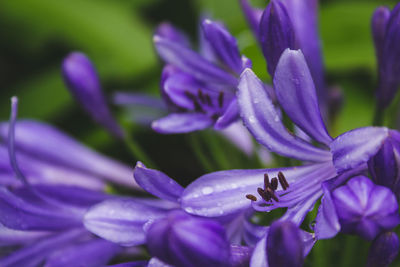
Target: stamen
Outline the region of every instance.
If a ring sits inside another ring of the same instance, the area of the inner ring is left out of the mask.
[[[248,199],[252,201],[257,201],[257,197],[251,194],[247,194],[246,197]]]
[[[204,95],[206,99],[207,105],[212,106],[212,102],[211,98],[208,94],[204,94]]]
[[[282,172],[279,172],[278,175],[279,182],[281,185],[284,191],[285,190],[289,187],[289,184],[286,179]]]
[[[265,192],[262,188],[257,188],[257,191],[259,195],[260,195],[262,199],[266,201],[270,201],[271,197],[269,193],[268,194],[266,190]]]
[[[279,202],[279,200],[277,196],[276,196],[274,191],[270,188],[267,188],[265,192],[270,196],[270,198],[274,199],[276,202]]]
[[[197,100],[196,96],[194,95],[190,92],[186,90],[185,92],[184,90],[184,93],[186,96],[187,97],[192,101],[196,111],[203,112],[205,111],[203,109]]]
[[[10,163],[12,168],[15,173],[17,178],[22,181],[25,185],[29,187],[30,185],[27,180],[25,176],[20,169],[18,164],[17,162],[15,150],[15,125],[17,117],[18,109],[18,98],[14,96],[14,97],[11,98],[11,112],[9,121],[8,138],[8,150]]]
[[[264,189],[265,189],[270,187],[269,177],[267,173],[265,173],[264,176]]]
[[[224,97],[224,92],[222,91],[220,91],[218,98],[218,104],[221,109],[223,107]]]
[[[200,102],[204,104],[205,102],[206,104],[206,100],[201,89],[198,89],[198,93],[197,94],[200,101]]]
[[[271,187],[270,187],[273,191],[277,190],[278,184],[278,179],[275,177],[271,179]]]

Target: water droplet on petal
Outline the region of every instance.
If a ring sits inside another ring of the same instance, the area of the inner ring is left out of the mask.
[[[208,195],[212,193],[214,192],[212,191],[214,191],[212,187],[205,187],[202,189],[202,192],[204,195]]]

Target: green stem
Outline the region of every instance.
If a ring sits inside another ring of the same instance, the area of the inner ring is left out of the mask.
[[[204,153],[201,145],[196,135],[190,135],[189,141],[189,143],[191,146],[192,150],[205,170],[205,171],[210,172],[214,171],[215,170],[213,166],[206,155]]]
[[[204,140],[205,140],[209,150],[212,154],[212,156],[214,160],[217,164],[219,170],[228,169],[230,169],[230,164],[226,154],[223,149],[221,145],[222,143],[215,134],[216,133],[207,133],[202,136]]]
[[[373,120],[373,125],[375,126],[379,126],[383,125],[383,117],[384,113],[382,108],[380,108],[377,104]]]
[[[152,161],[148,155],[144,151],[138,143],[136,142],[131,138],[127,134],[125,138],[123,139],[125,144],[126,144],[129,149],[128,149],[135,159],[142,161],[146,166],[154,168],[157,168],[156,164]]]

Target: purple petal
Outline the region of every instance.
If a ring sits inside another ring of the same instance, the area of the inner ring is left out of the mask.
[[[68,244],[81,238],[86,237],[84,229],[74,229],[60,234],[54,235],[50,237],[39,240],[28,246],[18,250],[7,256],[0,259],[0,266],[23,266],[30,267],[39,266],[42,261],[50,254],[56,250],[61,249]]]
[[[276,177],[279,171],[283,172],[289,184],[308,175],[314,171],[318,171],[325,165],[319,164],[313,164],[315,165],[293,167],[289,168],[273,169],[241,170],[231,170],[212,173],[202,176],[186,187],[182,195],[181,202],[181,206],[189,213],[201,216],[212,217],[218,217],[236,213],[245,210],[251,206],[250,200],[246,198],[247,193],[256,196],[258,187],[263,187],[264,174],[266,173],[271,177]]]
[[[275,68],[283,51],[288,48],[294,49],[297,47],[294,30],[286,7],[281,1],[271,1],[266,8],[262,16],[259,27],[260,39],[262,50],[267,62],[268,72],[272,78],[275,74]]]
[[[263,11],[262,9],[254,8],[253,8],[249,2],[249,0],[240,0],[239,2],[240,4],[245,17],[250,27],[258,40],[259,37],[259,26]]]
[[[23,173],[27,178],[30,184],[46,184],[69,185],[73,185],[83,187],[89,189],[102,191],[105,187],[105,181],[93,176],[73,169],[55,165],[48,162],[35,160],[35,157],[28,156],[24,153],[20,152],[17,155],[17,159]],[[0,185],[14,186],[21,185],[20,181],[16,179],[13,171],[9,163],[9,155],[6,147],[0,144],[0,168],[3,176],[0,180]]]
[[[145,242],[145,235],[143,230],[143,226],[147,221],[161,217],[165,215],[165,210],[140,203],[132,199],[110,199],[93,206],[86,214],[84,218],[84,225],[88,230],[104,239],[118,244],[124,246],[132,246],[142,244]]]
[[[253,251],[253,254],[250,261],[250,266],[253,267],[268,267],[267,257],[266,248],[266,244],[267,234],[258,242]]]
[[[3,225],[0,224],[0,247],[5,246],[19,245],[31,243],[31,242],[42,238],[46,236],[51,234],[51,232],[41,231],[26,231],[16,230],[8,228]]]
[[[158,259],[153,257],[154,258],[151,258],[147,266],[148,267],[174,267],[170,265],[165,263]]]
[[[349,131],[335,138],[330,146],[333,157],[333,161],[338,173],[342,172],[349,169],[354,168],[366,162],[379,151],[383,143],[389,134],[389,130],[384,127],[365,127]]]
[[[281,267],[285,266],[289,267],[301,267],[304,262],[304,257],[303,253],[304,249],[304,246],[302,238],[301,231],[297,225],[289,221],[274,221],[271,225],[268,231],[266,253],[269,255],[267,256],[269,267]]]
[[[17,152],[21,151],[38,160],[85,173],[98,177],[98,179],[102,179],[121,184],[132,188],[137,187],[131,177],[132,170],[128,167],[118,162],[104,156],[83,145],[64,133],[53,127],[44,123],[28,120],[24,120],[16,122],[15,141]],[[0,135],[3,140],[7,140],[8,133],[8,123],[0,123]]]
[[[107,267],[146,267],[150,266],[147,261],[134,261],[132,262],[126,262],[118,264],[112,265],[107,265]]]
[[[287,7],[287,10],[293,26],[298,44],[305,57],[306,60],[316,87],[318,99],[323,111],[325,102],[327,95],[324,79],[324,69],[322,55],[320,38],[318,32],[318,0],[305,0],[301,1],[293,0],[278,0]]]
[[[155,32],[155,34],[161,37],[189,48],[190,47],[190,43],[186,35],[182,32],[174,27],[174,26],[167,22],[165,22],[160,24],[157,28]]]
[[[375,51],[378,63],[378,66],[382,64],[382,60],[384,44],[386,30],[387,22],[389,21],[390,15],[390,10],[388,7],[382,6],[380,7],[379,7],[375,10],[371,20],[371,25],[373,38],[375,47]]]
[[[326,182],[322,186],[324,192],[324,196],[322,197],[321,204],[318,209],[316,220],[315,228],[314,229],[317,239],[326,239],[334,237],[340,230],[340,225],[335,208],[335,206],[332,200],[331,194],[328,188]]]
[[[71,52],[64,60],[62,66],[62,72],[64,80],[70,91],[87,112],[92,116],[94,120],[106,127],[111,133],[118,137],[122,138],[124,134],[122,130],[113,117],[108,107],[104,96],[102,92],[100,82],[96,70],[92,63],[86,55],[80,52]]]
[[[164,103],[160,97],[144,93],[124,92],[116,92],[113,97],[113,102],[114,104],[123,106],[138,105],[142,106],[151,107],[155,109],[164,110],[166,110],[166,107]]]
[[[313,80],[304,57],[300,50],[294,50],[286,49],[283,53],[277,65],[274,80],[274,86],[277,98],[282,107],[295,124],[296,124],[309,135],[319,142],[328,145],[332,140],[327,131],[322,118],[319,108],[318,101]]]
[[[81,225],[81,220],[84,210],[80,209],[72,209],[62,205],[55,205],[47,203],[29,190],[23,194],[19,196],[2,187],[0,187],[0,223],[9,228],[17,230],[42,230],[46,231],[51,230],[59,230],[79,226]]]
[[[122,248],[117,245],[101,239],[92,240],[79,244],[75,244],[71,246],[62,248],[62,250],[59,250],[54,253],[46,260],[45,267],[66,267],[73,266],[77,264],[87,267],[92,267],[103,266],[109,262]]]
[[[152,123],[152,128],[157,132],[165,134],[187,133],[193,131],[202,130],[209,127],[213,125],[213,120],[208,116],[204,114],[200,113],[173,113],[165,117],[157,120]]]
[[[175,181],[169,177],[165,174],[159,171],[147,168],[140,162],[138,162],[134,170],[134,177],[136,181],[143,189],[157,197],[163,199],[168,200],[173,202],[177,202],[181,195],[184,189]]]
[[[246,126],[260,144],[265,146],[272,151],[282,155],[302,160],[321,162],[330,160],[331,156],[329,152],[319,149],[289,133],[283,124],[277,112],[262,83],[250,69],[246,69],[241,76],[239,85],[238,100],[241,111],[241,116]]]
[[[216,130],[220,130],[224,129],[239,119],[239,107],[236,99],[235,99],[232,101],[231,102],[223,115],[219,117],[214,126],[214,127]]]
[[[193,51],[179,44],[166,39],[156,35],[154,38],[154,42],[158,53],[167,63],[175,66],[189,73],[198,79],[204,81],[220,84],[227,84],[232,86],[236,86],[237,80],[234,76],[226,72],[212,63],[208,61]]]
[[[242,71],[242,62],[239,50],[237,44],[236,40],[229,32],[221,23],[214,22],[208,19],[205,19],[202,24],[202,26],[205,36],[208,40],[212,47],[214,51],[216,56],[228,67],[234,72],[238,74]]]

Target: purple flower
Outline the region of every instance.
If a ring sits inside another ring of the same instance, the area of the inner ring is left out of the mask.
[[[196,218],[178,210],[170,212],[167,216],[152,223],[148,227],[146,235],[147,245],[151,254],[164,262],[177,267],[182,266],[230,266],[230,245],[227,239],[224,227],[217,222],[209,219]]]
[[[310,69],[311,74],[316,86],[318,99],[321,106],[324,110],[327,96],[324,79],[324,69],[319,35],[318,32],[318,0],[305,0],[301,1],[293,0],[273,0],[268,5],[260,17],[259,10],[252,8],[247,0],[240,0],[246,18],[252,27],[253,31],[257,33],[256,36],[259,41],[268,65],[268,71],[272,78],[275,74],[275,69],[279,59],[284,50],[288,48],[293,49],[301,49]]]
[[[400,244],[399,239],[396,233],[392,232],[386,232],[381,234],[373,241],[369,251],[367,263],[366,267],[385,267],[389,265],[396,257],[398,253],[400,248]]]
[[[153,129],[161,133],[184,133],[204,129],[212,126],[219,130],[228,126],[239,119],[239,113],[235,95],[239,76],[243,69],[251,66],[251,62],[246,58],[241,56],[235,39],[221,23],[205,19],[201,25],[200,53],[195,53],[190,47],[185,36],[168,24],[162,24],[156,32],[154,39],[155,46],[159,55],[167,64],[164,68],[161,80],[161,94],[172,113],[165,117],[153,122]]]
[[[389,137],[386,139],[381,148],[376,155],[369,160],[368,164],[369,170],[371,174],[373,180],[376,184],[385,186],[391,189],[396,195],[398,198],[400,191],[400,153],[400,133],[391,129],[389,132]]]
[[[94,66],[88,57],[84,54],[80,52],[71,52],[64,60],[62,66],[62,72],[65,84],[77,100],[92,117],[97,122],[105,127],[109,131],[117,137],[122,138],[124,135],[123,131],[113,117],[107,105],[106,100],[102,92],[100,81]]]
[[[371,24],[378,66],[378,80],[377,98],[378,108],[382,109],[386,107],[390,104],[396,93],[400,82],[399,76],[400,70],[400,51],[398,48],[400,45],[400,6],[398,3],[392,11],[385,7],[378,7],[375,11],[373,15]]]
[[[278,221],[271,224],[268,234],[267,241],[267,249],[268,267],[299,267],[303,265],[304,259],[304,246],[302,238],[300,229],[294,224],[290,222],[280,222]]]
[[[44,262],[48,266],[69,266],[74,265],[78,262],[87,266],[97,266],[106,264],[111,258],[121,251],[120,247],[107,241],[95,238],[83,228],[82,219],[87,209],[91,206],[110,197],[103,193],[73,186],[31,185],[19,167],[15,152],[14,142],[15,138],[14,133],[17,110],[17,100],[13,97],[8,142],[8,149],[11,167],[16,177],[22,181],[23,185],[12,190],[0,185],[0,245],[8,252],[1,255],[0,266],[41,266]]]
[[[138,188],[131,177],[132,169],[123,164],[98,153],[80,143],[51,125],[32,120],[18,120],[15,127],[15,138],[16,156],[26,177],[27,177],[30,183],[37,184],[54,184],[75,185],[96,190],[104,190],[107,182],[123,185],[132,188]],[[15,186],[21,183],[13,178],[12,171],[9,164],[9,159],[6,146],[8,135],[9,124],[6,121],[0,124],[0,136],[2,140],[0,143],[0,162],[3,185]]]
[[[282,123],[280,115],[277,111],[259,79],[248,69],[242,74],[239,86],[238,100],[242,118],[246,126],[259,143],[265,146],[270,150],[284,156],[297,159],[307,163],[302,166],[274,169],[242,170],[232,170],[213,173],[202,176],[187,187],[184,191],[181,198],[181,205],[187,212],[198,215],[211,217],[238,213],[249,208],[250,202],[245,196],[251,200],[253,208],[259,211],[269,211],[276,208],[289,208],[281,220],[290,220],[299,225],[307,212],[313,208],[314,204],[323,194],[322,183],[332,178],[333,189],[352,176],[366,169],[366,162],[378,152],[388,135],[388,129],[383,127],[368,127],[352,130],[332,139],[327,132],[319,111],[317,98],[313,81],[304,58],[301,52],[287,49],[283,54],[277,66],[274,81],[274,86],[278,102],[285,112],[300,129],[319,144],[317,146],[290,133]],[[324,220],[318,220],[322,225]],[[325,222],[330,222],[328,217]]]
[[[368,240],[373,240],[376,236],[382,232],[387,231],[392,229],[400,223],[400,216],[398,212],[398,206],[395,195],[387,188],[382,186],[374,185],[371,180],[364,176],[357,176],[348,181],[347,184],[338,188],[332,192],[332,198],[341,228],[341,231],[345,233],[356,234]]]
[[[315,243],[315,239],[311,233],[301,230],[294,224],[290,222],[275,221],[268,229],[263,238],[259,240],[255,247],[251,258],[250,265],[252,267],[294,266],[301,266],[304,259],[309,253]]]

